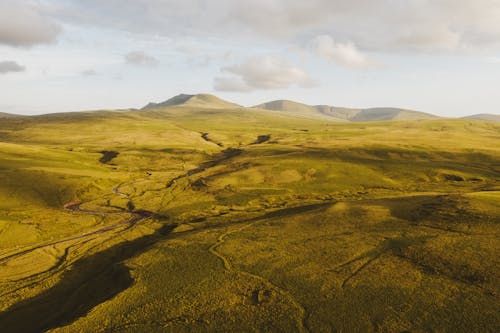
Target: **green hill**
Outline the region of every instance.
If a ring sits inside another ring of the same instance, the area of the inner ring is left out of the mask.
[[[337,107],[325,105],[319,105],[313,106],[286,100],[279,100],[261,104],[253,107],[255,108],[292,113],[315,118],[326,116],[335,120],[352,121],[356,122],[371,121],[406,120],[430,119],[434,119],[439,117],[430,114],[421,112],[396,108],[376,108],[360,109]]]
[[[163,106],[144,110],[101,111],[8,118],[0,120],[0,332],[7,332],[496,332],[500,326],[500,260],[500,123],[455,119],[349,122],[345,118],[366,117],[363,111],[328,107],[310,107],[282,101],[277,110],[237,107],[207,95],[179,96]],[[381,119],[397,118],[402,111],[378,110],[367,112]]]
[[[370,108],[368,109],[364,109],[357,113],[352,117],[348,120],[361,122],[366,121],[378,121],[401,120],[414,120],[431,119],[435,119],[439,117],[427,113],[416,111],[402,109],[396,108]]]

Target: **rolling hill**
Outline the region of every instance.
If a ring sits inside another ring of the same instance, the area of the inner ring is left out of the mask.
[[[500,115],[490,114],[476,114],[474,115],[463,117],[463,119],[479,120],[483,121],[496,122],[500,122]]]
[[[397,108],[382,107],[374,108],[360,109],[339,107],[324,105],[317,105],[313,106],[286,100],[278,100],[254,106],[254,108],[276,111],[283,111],[295,114],[308,115],[312,117],[327,116],[334,120],[359,122],[374,121],[407,120],[434,119],[439,117],[427,113],[416,111]]]
[[[457,119],[355,123],[321,113],[335,112],[347,118],[366,117],[362,110],[301,107],[293,109],[293,102],[283,103],[289,112],[237,107],[208,95],[179,96],[164,105],[145,110],[83,112],[1,119],[0,127],[0,332],[8,332],[367,332],[496,332],[500,324],[500,269],[498,261],[500,250],[500,124]],[[405,115],[400,111],[378,112],[378,119]]]
[[[8,118],[21,117],[21,115],[13,114],[8,113],[0,112],[0,118]]]

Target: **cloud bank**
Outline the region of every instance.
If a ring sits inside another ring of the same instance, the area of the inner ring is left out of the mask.
[[[417,0],[405,1],[383,0],[308,0],[244,0],[240,1],[224,0],[109,0],[105,1],[95,0],[80,1],[78,0],[58,1],[52,12],[54,16],[72,23],[83,23],[114,28],[139,33],[168,36],[175,38],[213,36],[228,38],[227,32],[231,31],[230,39],[253,37],[271,39],[308,40],[317,35],[329,35],[338,41],[350,41],[362,50],[398,50],[430,52],[447,50],[478,49],[500,44],[500,0],[437,0],[429,1]]]
[[[311,41],[310,46],[313,52],[322,57],[332,62],[351,68],[362,69],[371,67],[373,63],[367,59],[367,57],[359,51],[355,45],[351,42],[343,43],[337,42],[329,35],[321,35],[316,37]]]
[[[263,89],[270,90],[287,88],[292,85],[296,85],[302,87],[310,87],[314,85],[314,81],[301,69],[297,67],[285,60],[275,56],[265,55],[250,58],[240,64],[221,68],[222,72],[230,74],[230,76],[216,77],[214,81],[214,89],[218,91],[223,91],[244,92]]]

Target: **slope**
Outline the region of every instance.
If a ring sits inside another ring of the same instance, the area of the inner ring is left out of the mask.
[[[353,121],[359,122],[368,121],[408,120],[429,119],[439,118],[427,113],[416,111],[397,108],[371,108],[365,109],[347,108],[324,105],[319,105],[313,106],[286,100],[278,100],[254,106],[254,108],[277,111],[283,111],[291,113],[296,113],[311,117],[326,116],[334,120]]]
[[[213,95],[207,94],[195,94],[197,95],[180,94],[169,99],[163,102],[157,103],[150,103],[143,107],[142,110],[161,108],[171,107],[176,106],[184,106],[206,108],[230,108],[239,107],[239,105],[221,99]]]
[[[500,115],[492,114],[474,114],[476,115],[472,115],[464,117],[462,118],[464,119],[479,120],[493,122],[500,122]]]

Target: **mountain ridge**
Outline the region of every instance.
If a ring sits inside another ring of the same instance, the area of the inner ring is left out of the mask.
[[[308,119],[314,119],[343,122],[368,122],[377,121],[410,120],[441,119],[447,118],[419,111],[401,108],[393,107],[352,108],[327,105],[322,104],[318,105],[310,105],[290,100],[283,99],[271,101],[248,107],[242,106],[220,98],[214,95],[200,93],[202,94],[180,94],[172,97],[162,102],[156,103],[152,102],[139,109],[106,110],[54,113],[43,115],[34,115],[33,117],[65,115],[76,114],[91,114],[97,112],[134,111],[139,111],[159,110],[171,108],[181,108],[217,109],[221,110],[228,109],[239,109],[254,110],[262,112],[279,112],[283,115]],[[449,119],[473,120],[493,122],[500,122],[500,115],[483,113]],[[0,119],[7,119],[30,116],[0,112]]]
[[[10,118],[23,117],[23,115],[7,113],[3,112],[0,112],[0,118]]]
[[[482,113],[480,114],[476,114],[468,116],[463,117],[460,119],[465,119],[476,120],[494,122],[500,122],[500,115],[486,113]]]
[[[358,122],[367,121],[407,120],[435,119],[440,117],[428,113],[400,108],[388,107],[362,108],[350,108],[325,105],[309,105],[288,100],[277,100],[257,105],[252,107],[266,110],[302,113],[306,112],[322,114],[337,120]]]

